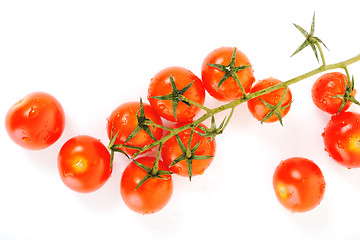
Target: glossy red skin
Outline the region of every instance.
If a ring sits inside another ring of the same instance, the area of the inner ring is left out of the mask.
[[[228,65],[230,62],[234,49],[235,48],[229,47],[222,47],[217,49],[216,49],[209,53],[204,60],[202,66],[202,80],[205,88],[209,94],[213,97],[218,100],[227,102],[235,100],[241,98],[243,94],[240,87],[235,80],[231,77],[229,78],[218,88],[219,83],[224,74],[225,73],[215,68],[208,65],[209,63],[214,64]],[[238,72],[237,75],[246,93],[249,92],[251,87],[255,80],[252,68],[248,68]],[[251,65],[249,60],[244,53],[237,49],[236,51],[235,66],[246,65]]]
[[[347,76],[339,72],[333,72],[324,74],[317,79],[314,83],[312,89],[312,98],[315,105],[321,110],[330,114],[336,114],[338,111],[342,102],[342,99],[333,96],[339,95],[343,95],[345,92],[345,78],[348,83]],[[348,100],[348,102],[341,111],[346,111],[350,106],[352,102]],[[355,96],[356,92],[355,88],[351,95]]]
[[[304,212],[309,211],[319,205],[324,196],[326,184],[324,177],[319,167],[313,162],[305,158],[295,157],[281,162],[276,169],[273,176],[273,185],[275,193],[278,199],[283,206],[293,212]]]
[[[116,139],[115,144],[124,144],[128,137],[136,127],[138,123],[136,115],[140,107],[140,102],[129,102],[120,105],[115,109],[108,118],[107,127],[107,131],[109,139],[111,138],[111,131],[113,131],[113,135],[118,134]],[[125,144],[140,147],[143,147],[155,141],[143,130],[142,130],[137,134],[130,140]],[[146,118],[150,119],[158,125],[162,125],[162,121],[160,116],[153,110],[149,104],[143,103],[144,110]],[[163,135],[163,130],[160,128],[154,128],[150,125],[150,130],[154,135],[156,139],[160,139]],[[133,155],[137,150],[132,149],[128,148],[120,148],[129,155]]]
[[[200,140],[201,142],[198,148],[195,152],[196,155],[209,156],[214,156],[216,149],[216,142],[214,138],[211,142],[210,137],[206,138],[202,136],[195,132],[191,144],[191,148],[195,146]],[[181,155],[183,154],[178,144],[175,136],[168,140],[164,143],[161,152],[164,163],[168,166],[172,163],[171,162]],[[213,157],[207,159],[201,160],[192,160],[192,176],[201,175],[209,167],[213,160]],[[174,173],[184,177],[188,177],[188,171],[186,161],[181,161],[170,168],[170,170]],[[178,134],[181,140],[187,148],[191,131],[192,130],[188,129],[183,131]],[[175,124],[174,128],[180,127],[183,124]],[[203,132],[201,129],[197,128],[196,131]],[[205,125],[201,124],[199,125],[205,127]]]
[[[59,101],[50,94],[43,92],[34,92],[29,94],[11,107],[7,113],[5,120],[5,124],[7,132],[10,137],[15,143],[24,148],[32,150],[39,150],[47,148],[57,141],[63,133],[65,125],[65,116],[64,111]]]
[[[162,117],[169,121],[176,122],[184,122],[191,121],[201,109],[195,106],[189,106],[182,102],[179,102],[177,108],[177,118],[175,119],[172,105],[172,101],[168,100],[158,100],[151,97],[157,96],[161,96],[173,93],[172,90],[169,74],[173,77],[175,84],[178,90],[182,89],[188,85],[193,82],[192,86],[185,92],[183,96],[199,104],[203,105],[205,100],[205,91],[201,81],[196,75],[187,69],[176,66],[172,66],[164,69],[157,73],[151,80],[148,90],[148,100],[153,109]]]
[[[68,140],[61,148],[58,155],[58,170],[62,180],[67,187],[74,191],[82,193],[87,193],[95,191],[104,185],[110,176],[112,171],[110,164],[110,154],[106,147],[99,140],[89,136],[83,135],[79,135]]]
[[[360,167],[360,113],[351,112],[347,111],[348,112],[341,112],[337,115],[333,115],[324,130],[323,135],[322,133],[325,149],[333,159],[337,161],[340,164],[348,168],[356,168]]]
[[[137,190],[136,188],[138,184],[146,175],[146,171],[139,167],[133,162],[130,162],[124,171],[121,178],[120,189],[121,195],[126,205],[132,210],[138,213],[143,214],[151,214],[159,211],[165,207],[168,203],[171,198],[173,191],[173,183],[171,175],[160,175],[164,179],[153,178],[146,180]],[[142,157],[135,160],[151,169],[153,165],[156,158],[151,157]],[[169,170],[164,163],[160,161],[159,164],[159,170]]]
[[[270,109],[263,104],[259,99],[261,99],[271,104],[272,105],[276,105],[281,99],[284,93],[284,88],[279,89],[263,95],[256,98],[251,99],[247,102],[248,108],[250,112],[258,121],[262,121],[262,120],[270,110]],[[283,82],[279,80],[271,77],[266,79],[256,82],[251,89],[250,94]],[[292,102],[292,95],[290,89],[288,88],[281,106],[285,106]],[[263,122],[269,123],[279,121],[275,114]],[[290,110],[290,106],[281,111],[281,117],[284,117]]]

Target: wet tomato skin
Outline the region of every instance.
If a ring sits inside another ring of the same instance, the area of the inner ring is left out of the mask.
[[[10,137],[15,143],[24,148],[31,150],[39,150],[47,148],[57,141],[63,133],[65,125],[65,113],[60,103],[56,98],[49,94],[44,92],[34,92],[29,94],[11,107],[8,111],[5,120],[5,124],[7,132]]]
[[[207,64],[219,64],[227,66],[230,62],[234,49],[233,47],[222,47],[214,50],[207,55],[204,60],[202,64],[202,80],[205,88],[209,94],[213,97],[218,100],[227,102],[235,100],[241,98],[243,94],[240,87],[236,81],[231,77],[224,81],[222,85],[219,88],[218,85],[225,73]],[[249,92],[251,87],[255,80],[253,73],[253,69],[251,67],[240,71],[236,73],[246,93]],[[249,60],[246,55],[242,52],[236,48],[235,66],[251,65]]]
[[[79,135],[68,140],[61,148],[58,155],[58,170],[60,177],[65,185],[72,190],[81,193],[89,193],[97,190],[106,183],[112,172],[110,165],[110,154],[106,147],[99,140],[87,135]]]
[[[120,186],[120,192],[125,204],[133,211],[142,214],[152,214],[161,210],[166,206],[171,198],[173,191],[173,183],[171,175],[161,175],[162,179],[156,178],[151,178],[145,181],[140,187],[136,189],[139,182],[146,176],[147,172],[138,166],[132,161],[127,166],[122,174]],[[155,157],[144,156],[136,159],[136,161],[150,168],[154,165]],[[159,170],[169,170],[163,162],[159,160]]]
[[[339,72],[332,72],[330,73],[326,73],[321,76],[314,82],[311,93],[312,93],[312,98],[315,105],[321,110],[330,114],[336,114],[338,111],[342,102],[342,98],[334,97],[337,95],[345,95],[345,80],[348,82],[347,76]],[[342,110],[342,111],[346,111],[350,106],[352,102],[349,100]],[[354,96],[356,95],[356,90],[354,89],[351,95]]]
[[[350,168],[360,168],[360,114],[354,112],[346,111],[332,116],[330,120],[324,129],[324,132],[322,133],[325,149],[334,160],[345,167]]]
[[[324,177],[319,167],[312,161],[305,158],[297,157],[284,160],[280,163],[275,170],[273,177],[273,187],[277,198],[282,205],[287,209],[293,212],[306,212],[311,210],[318,206],[323,198],[326,185]]]

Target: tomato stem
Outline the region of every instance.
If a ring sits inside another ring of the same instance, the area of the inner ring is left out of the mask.
[[[228,109],[232,109],[223,128],[224,129],[230,120],[233,114],[235,108],[239,105],[249,100],[271,92],[281,88],[285,88],[302,80],[323,72],[335,69],[344,68],[356,62],[360,61],[360,54],[357,55],[344,61],[343,61],[329,65],[325,64],[313,70],[283,82],[264,89],[258,91],[253,93],[250,93],[238,99],[220,106],[212,109],[202,106],[202,109],[206,110],[206,113],[201,116],[197,119],[190,123],[177,128],[171,129],[170,133],[166,135],[162,138],[140,149],[132,156],[135,158],[142,153],[158,145],[165,143],[169,139],[184,130],[195,127],[209,118],[215,115]]]

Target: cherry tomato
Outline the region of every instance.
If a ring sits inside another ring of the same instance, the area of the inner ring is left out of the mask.
[[[306,158],[294,157],[281,162],[276,169],[273,176],[273,185],[277,198],[284,207],[294,212],[305,212],[314,208],[319,205],[324,196],[326,183],[325,182],[324,177],[319,167],[314,162],[307,159]]]
[[[268,123],[278,121],[280,115],[280,118],[284,117],[288,113],[290,109],[290,105],[292,100],[292,94],[289,88],[284,95],[285,88],[281,88],[279,89],[260,96],[256,98],[251,99],[247,102],[248,108],[252,115],[258,120],[262,122],[266,122]],[[281,83],[281,81],[277,79],[273,78],[268,78],[257,82],[254,84],[249,93],[253,93],[272,86]],[[265,118],[272,108],[274,108],[273,113],[269,118]],[[262,101],[263,101],[270,105],[271,108],[265,105]],[[275,107],[282,100],[281,106]],[[281,114],[277,117],[276,111]]]
[[[315,105],[321,110],[331,114],[336,114],[341,106],[342,99],[334,96],[339,95],[344,95],[346,90],[346,86],[345,81],[346,79],[347,84],[351,84],[345,75],[339,72],[330,72],[332,73],[327,73],[319,77],[314,83],[312,89],[312,98]],[[352,102],[348,101],[341,111],[346,111],[350,106]],[[354,97],[356,93],[356,90],[354,88],[350,94]]]
[[[166,68],[157,73],[151,80],[148,90],[148,99],[153,109],[162,117],[170,121],[177,122],[184,122],[192,120],[201,109],[199,107],[192,105],[190,106],[182,101],[181,102],[180,95],[173,100],[156,99],[155,97],[164,96],[172,94],[175,92],[178,93],[182,90],[186,90],[183,94],[184,97],[203,106],[205,99],[205,91],[201,81],[195,74],[184,68],[175,66]],[[170,81],[173,80],[176,86],[175,90]],[[192,84],[190,88],[186,88],[191,84]]]
[[[151,136],[142,129],[132,138],[127,142],[126,141],[130,135],[138,125],[138,121],[137,116],[139,116],[140,104],[139,102],[129,102],[120,105],[113,111],[108,119],[107,126],[107,132],[110,140],[112,133],[114,137],[117,132],[118,134],[114,144],[125,144],[138,147],[143,147],[155,141]],[[144,114],[146,118],[151,120],[157,124],[162,126],[162,121],[160,116],[153,110],[149,104],[143,103]],[[163,135],[163,130],[160,128],[154,128],[153,126],[149,126],[150,131],[156,139],[160,139]],[[132,155],[138,150],[129,148],[119,148],[128,154]]]
[[[17,144],[24,148],[32,150],[38,150],[47,148],[57,141],[63,133],[65,124],[65,116],[64,111],[59,101],[49,94],[44,92],[34,92],[29,94],[11,107],[7,113],[5,121],[6,130],[11,139]]]
[[[106,147],[99,140],[89,136],[83,135],[79,135],[68,140],[61,148],[58,155],[58,170],[61,178],[65,185],[76,192],[85,193],[92,192],[98,189],[104,185],[110,176],[112,171],[110,164],[110,154]]]
[[[204,86],[208,93],[216,99],[222,101],[230,101],[235,100],[241,98],[243,94],[241,89],[238,83],[231,77],[230,77],[221,84],[220,87],[218,86],[225,73],[217,68],[207,65],[210,64],[220,64],[225,66],[229,65],[235,48],[229,47],[221,47],[210,52],[205,58],[202,65],[202,79]],[[251,87],[255,80],[253,73],[253,69],[250,67],[237,72],[236,74],[246,93],[248,93]],[[235,67],[247,65],[251,65],[249,60],[246,55],[242,52],[236,48],[235,63]]]
[[[342,165],[348,168],[356,168],[360,167],[360,114],[353,112],[341,112],[337,115],[333,115],[322,133],[325,149],[329,154],[332,158]]]
[[[165,207],[169,201],[172,195],[173,189],[173,183],[171,175],[161,175],[162,179],[158,178],[150,178],[147,180],[140,186],[136,189],[139,183],[147,174],[145,170],[139,167],[132,161],[128,165],[125,169],[122,175],[121,180],[120,189],[121,195],[126,205],[132,210],[138,213],[145,214],[151,214],[157,212]],[[136,161],[150,168],[152,168],[156,158],[150,157],[143,157],[136,159]],[[162,161],[159,161],[159,170],[164,170],[168,171],[168,168],[164,165]]]
[[[196,131],[202,133],[204,132],[200,128],[196,128],[196,130],[193,134],[190,149],[195,150],[191,155],[187,156],[186,155],[178,143],[176,136],[173,137],[166,141],[163,145],[161,153],[164,162],[168,167],[176,159],[181,156],[189,158],[181,161],[177,163],[173,166],[169,168],[172,172],[181,176],[188,177],[189,175],[189,170],[187,164],[188,159],[192,161],[192,171],[191,169],[192,176],[201,175],[209,167],[213,160],[213,156],[215,155],[216,145],[215,138],[211,142],[211,137],[204,137],[198,134]],[[189,139],[190,139],[191,129],[186,130],[181,132],[178,135],[181,141],[186,149],[188,147]],[[196,158],[201,157],[205,157],[208,156],[206,159],[197,160]],[[183,124],[177,124],[173,127],[177,128]],[[200,142],[196,150],[193,148]],[[202,123],[200,126],[205,127]]]

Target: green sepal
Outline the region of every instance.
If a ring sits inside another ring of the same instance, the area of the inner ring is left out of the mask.
[[[146,171],[147,173],[143,179],[139,182],[135,189],[136,190],[143,184],[148,180],[154,178],[165,180],[167,180],[170,178],[166,178],[161,175],[171,175],[172,173],[172,172],[165,170],[158,170],[158,166],[160,158],[162,146],[162,144],[160,144],[158,152],[156,158],[152,167],[151,168],[146,166],[147,165],[142,164],[137,161],[133,159],[133,162],[139,167]]]
[[[175,135],[176,137],[177,142],[183,154],[179,156],[171,162],[169,167],[171,167],[175,165],[180,162],[185,160],[187,168],[189,179],[191,182],[192,174],[192,160],[204,160],[215,156],[206,156],[196,155],[195,152],[198,148],[201,142],[200,140],[195,146],[191,148],[192,137],[194,132],[193,128],[191,134],[189,138],[188,147],[185,147],[184,143],[181,140],[178,134]]]
[[[245,69],[252,67],[251,65],[245,65],[235,66],[236,54],[236,48],[234,48],[230,62],[228,65],[216,64],[208,63],[207,65],[215,68],[225,73],[219,82],[217,88],[218,88],[230,77],[232,77],[237,83],[239,85],[244,96],[246,95],[246,93],[236,73]]]
[[[281,125],[283,126],[282,118],[281,115],[281,111],[282,111],[291,105],[293,101],[284,106],[282,106],[283,101],[285,96],[288,89],[286,86],[283,94],[279,102],[275,105],[273,105],[259,98],[259,99],[270,111],[262,118],[261,123],[261,124],[265,122],[268,119],[275,114],[275,115],[278,119]]]
[[[138,123],[134,130],[132,131],[128,137],[125,142],[126,143],[132,139],[137,134],[142,130],[143,130],[153,139],[151,140],[157,141],[156,137],[154,135],[147,124],[147,122],[150,120],[146,118],[144,109],[142,101],[142,98],[140,98],[140,108],[137,112],[136,115]]]
[[[190,83],[186,86],[183,88],[179,90],[177,88],[174,80],[171,74],[169,74],[170,81],[172,89],[172,93],[165,95],[160,96],[156,96],[150,97],[159,100],[167,100],[172,101],[172,107],[175,120],[177,120],[177,107],[179,102],[182,102],[187,105],[191,107],[193,106],[183,98],[183,94],[193,85],[194,81]]]
[[[354,96],[351,95],[354,90],[354,85],[355,81],[354,80],[354,76],[352,76],[352,80],[348,82],[344,76],[345,88],[345,93],[342,95],[336,95],[331,98],[338,98],[342,99],[342,102],[336,114],[339,114],[343,109],[348,102],[349,101],[350,101],[358,105],[360,105],[360,102],[356,100]]]
[[[224,128],[227,117],[224,118],[219,127],[217,127],[215,122],[215,118],[216,117],[212,116],[211,121],[211,126],[212,127],[208,128],[202,126],[198,126],[198,128],[202,130],[204,132],[196,131],[196,133],[203,137],[207,138],[210,137],[209,143],[210,142],[215,139],[216,136],[223,133]]]
[[[108,148],[110,151],[110,169],[112,169],[114,157],[114,153],[117,152],[119,152],[126,156],[129,160],[130,158],[127,153],[126,153],[118,148],[117,149],[115,144],[114,146],[119,130],[113,137],[113,128],[112,126],[110,137],[110,142],[108,146]]]
[[[314,12],[313,17],[310,31],[309,33],[301,27],[299,25],[295,24],[294,25],[302,34],[306,39],[305,40],[295,51],[291,56],[292,57],[293,56],[308,46],[311,46],[312,49],[318,62],[319,62],[318,52],[319,44],[321,43],[324,47],[328,49],[327,47],[322,40],[317,37],[314,37],[315,27],[315,14]]]

